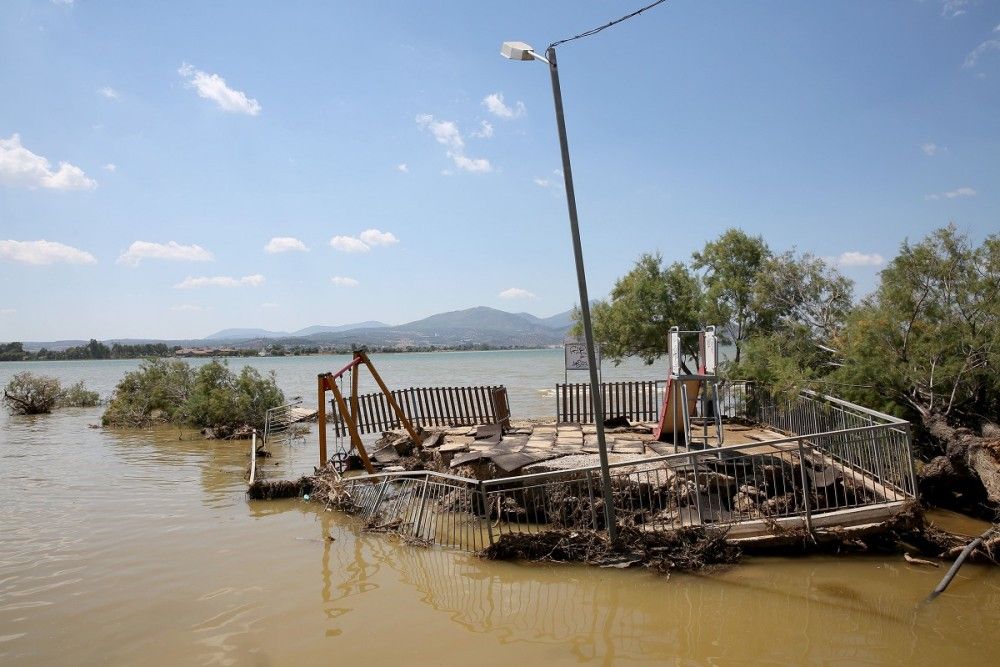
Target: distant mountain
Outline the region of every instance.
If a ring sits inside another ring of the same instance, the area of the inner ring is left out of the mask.
[[[522,315],[481,306],[468,309],[437,314],[420,320],[401,325],[396,329],[415,330],[422,331],[461,328],[472,329],[485,329],[497,331],[525,331],[541,325],[529,320]]]
[[[487,307],[476,307],[467,309],[436,314],[423,319],[392,327],[358,329],[349,331],[317,334],[307,337],[315,344],[327,344],[346,345],[351,344],[393,347],[422,346],[449,347],[482,345],[496,347],[542,347],[562,343],[568,326],[548,326],[549,318],[542,319],[528,314],[507,312]],[[557,324],[561,314],[553,317]]]
[[[558,329],[567,329],[573,325],[574,321],[572,317],[573,309],[571,309],[548,317],[542,318],[526,313],[519,313],[517,314],[531,321],[547,327]]]
[[[287,335],[298,337],[305,337],[322,333],[331,333],[359,329],[375,329],[388,327],[389,325],[379,321],[366,321],[364,322],[333,326],[314,325],[294,332]]]
[[[256,328],[229,328],[214,333],[206,337],[205,340],[244,340],[266,338],[280,338],[290,336],[289,332],[277,332]]]
[[[273,331],[256,328],[233,328],[225,329],[207,336],[204,340],[244,340],[277,339],[307,337],[315,334],[341,332],[356,329],[380,328],[388,326],[384,323],[376,321],[365,321],[365,322],[331,326],[315,325],[293,332]]]
[[[369,321],[335,326],[315,325],[292,332],[273,331],[260,328],[227,328],[200,340],[171,341],[141,340],[150,343],[160,342],[185,347],[215,346],[246,346],[256,349],[266,342],[288,346],[348,345],[366,345],[386,347],[459,347],[476,346],[499,347],[542,347],[561,344],[572,322],[570,311],[542,318],[526,313],[512,313],[483,306],[437,314],[397,326],[391,326],[379,321]],[[25,349],[36,350],[41,347],[57,350],[85,344],[85,340],[25,343]]]

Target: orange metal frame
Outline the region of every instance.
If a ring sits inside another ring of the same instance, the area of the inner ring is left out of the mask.
[[[362,363],[366,366],[400,422],[417,445],[421,443],[422,439],[402,410],[363,349],[354,352],[354,356],[351,362],[335,373],[319,374],[317,391],[320,468],[327,464],[326,401],[326,391],[332,392],[337,405],[337,411],[347,426],[352,445],[357,451],[367,472],[371,474],[375,472],[363,443],[357,426],[358,412],[358,368]],[[335,382],[349,371],[351,372],[351,383],[350,406]]]

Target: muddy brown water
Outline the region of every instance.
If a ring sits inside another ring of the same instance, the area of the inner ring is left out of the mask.
[[[466,554],[405,546],[384,535],[360,534],[349,519],[298,500],[247,503],[242,477],[247,461],[247,443],[210,442],[176,429],[115,433],[86,427],[99,419],[100,410],[68,410],[44,417],[0,419],[0,665],[368,665],[703,664],[995,664],[999,656],[995,634],[1000,625],[1000,571],[967,565],[944,595],[930,605],[921,604],[944,571],[907,564],[899,557],[755,558],[722,573],[665,576],[650,573],[570,566],[488,562]],[[315,454],[314,437],[264,463],[270,474],[291,476],[309,470]],[[972,534],[981,526],[954,516],[941,516]]]

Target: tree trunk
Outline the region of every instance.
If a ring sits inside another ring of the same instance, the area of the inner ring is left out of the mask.
[[[931,414],[923,419],[923,423],[932,439],[938,443],[944,453],[926,464],[920,474],[920,487],[925,499],[934,504],[978,515],[989,515],[1000,506],[1000,438],[978,436],[969,428],[951,426],[941,414]]]

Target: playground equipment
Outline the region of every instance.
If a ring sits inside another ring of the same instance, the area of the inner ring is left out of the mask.
[[[718,340],[715,326],[708,326],[701,330],[691,331],[681,331],[676,325],[668,332],[668,355],[669,371],[657,427],[654,431],[654,440],[665,441],[672,435],[673,444],[679,444],[678,435],[682,432],[684,444],[690,446],[700,441],[701,446],[721,446],[724,442],[724,430],[722,425],[717,376]],[[687,367],[682,343],[688,342],[683,338],[697,335],[697,372],[691,373]],[[699,400],[701,405],[700,433],[696,433],[693,427],[693,418],[697,415]],[[713,421],[714,443],[709,428],[709,420]]]
[[[375,471],[361,438],[359,427],[358,382],[358,368],[362,363],[366,366],[399,422],[407,432],[413,442],[419,445],[422,439],[378,373],[364,350],[355,350],[352,361],[335,373],[318,374],[318,393],[317,397],[320,468],[324,467],[328,460],[327,452],[326,413],[325,404],[327,391],[332,392],[339,417],[345,424],[350,437],[351,446],[356,450],[366,471],[372,475]],[[343,392],[343,377],[350,371],[351,390],[349,407]],[[338,455],[344,454],[339,448]]]

